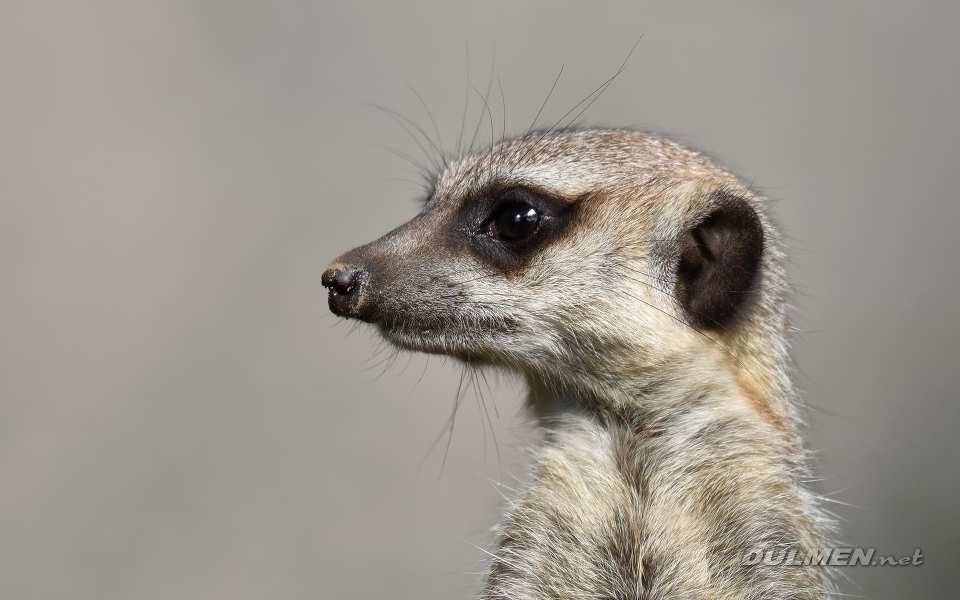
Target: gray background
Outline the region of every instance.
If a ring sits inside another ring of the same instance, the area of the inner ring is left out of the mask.
[[[528,128],[562,65],[565,70],[539,122],[552,123],[615,71],[642,33],[625,71],[581,119],[585,124],[634,126],[659,131],[713,154],[776,201],[775,214],[789,238],[799,384],[811,406],[809,440],[848,543],[895,555],[926,554],[922,567],[847,569],[846,593],[878,599],[945,598],[957,589],[960,554],[958,404],[960,153],[960,6],[957,2],[651,3],[435,3],[207,2],[0,2],[0,598],[460,598],[474,593],[493,524],[525,467],[523,444],[531,435],[519,412],[520,389],[508,380],[465,393],[444,464],[445,428],[461,377],[456,366],[420,356],[391,358],[367,329],[354,330],[328,313],[319,273],[336,254],[380,235],[415,214],[420,190],[415,168],[383,147],[416,156],[417,144],[376,103],[434,130],[411,85],[429,105],[446,148],[455,147],[468,97],[468,133],[483,107],[466,77],[482,92],[495,72],[491,106],[498,134],[505,105],[508,134]]]

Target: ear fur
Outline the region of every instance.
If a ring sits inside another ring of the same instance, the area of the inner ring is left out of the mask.
[[[678,299],[695,326],[708,329],[722,327],[739,313],[751,291],[760,267],[764,243],[762,224],[755,210],[744,199],[727,194],[717,196],[712,212],[680,236],[676,289]]]

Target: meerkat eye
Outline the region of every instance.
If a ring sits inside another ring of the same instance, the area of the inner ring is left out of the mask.
[[[513,201],[501,205],[494,213],[488,223],[488,231],[492,237],[499,240],[512,241],[521,239],[530,235],[536,230],[541,218],[540,213],[532,206],[523,202]]]

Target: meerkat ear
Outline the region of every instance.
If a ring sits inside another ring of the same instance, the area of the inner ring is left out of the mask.
[[[764,244],[764,237],[762,224],[755,210],[742,198],[726,194],[717,197],[714,210],[695,226],[685,231],[680,237],[676,290],[678,299],[695,326],[705,328],[721,327],[739,312],[751,291],[760,266]]]

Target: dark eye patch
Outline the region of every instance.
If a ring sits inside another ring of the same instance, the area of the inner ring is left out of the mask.
[[[576,202],[526,187],[516,187],[507,189],[492,189],[475,195],[458,217],[463,228],[471,231],[469,247],[484,261],[502,270],[511,271],[522,267],[537,254],[538,250],[556,238],[570,220]]]

